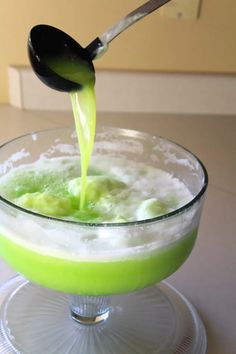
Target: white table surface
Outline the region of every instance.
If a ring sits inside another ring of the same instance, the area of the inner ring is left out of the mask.
[[[208,339],[208,354],[236,354],[236,158],[236,117],[230,116],[211,116],[136,114],[117,114],[99,113],[98,118],[98,124],[116,126],[144,131],[171,139],[183,145],[197,155],[203,162],[207,168],[210,181],[202,217],[197,243],[190,257],[180,269],[167,280],[188,298],[198,311],[206,327]],[[0,108],[0,144],[21,134],[35,130],[59,126],[67,126],[73,123],[71,112],[59,112],[22,111],[3,104]],[[15,273],[0,259],[0,285]]]

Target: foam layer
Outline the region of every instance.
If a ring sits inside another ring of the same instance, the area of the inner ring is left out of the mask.
[[[62,258],[80,260],[100,260],[117,259],[138,257],[148,251],[156,250],[178,239],[192,230],[191,222],[194,211],[192,210],[177,217],[154,224],[132,227],[127,226],[117,227],[94,227],[61,223],[56,225],[42,218],[30,217],[20,212],[17,216],[5,215],[0,227],[0,233],[21,245],[43,254]],[[96,156],[92,159],[89,173],[91,185],[95,180],[98,189],[87,188],[90,195],[88,206],[89,222],[110,222],[144,220],[171,211],[182,206],[192,199],[192,195],[183,183],[169,174],[153,167],[148,167],[144,164],[117,158]],[[35,196],[41,195],[43,201],[36,206],[44,204],[49,208],[50,198],[43,199],[42,194],[52,195],[61,200],[68,198],[72,204],[72,212],[68,214],[68,204],[66,208],[66,215],[59,214],[61,218],[77,220],[84,212],[79,210],[79,161],[77,157],[50,159],[44,157],[38,160],[36,164],[22,166],[13,170],[7,175],[1,178],[1,194],[15,202],[22,205],[24,197],[28,195],[27,202],[35,207],[33,201]],[[58,216],[58,204],[54,211]],[[52,210],[56,204],[54,200],[52,204]]]
[[[192,195],[182,182],[162,170],[124,159],[96,156],[92,160],[88,178],[86,194],[86,204],[82,211],[80,208],[81,182],[79,162],[77,157],[51,159],[41,158],[34,164],[21,166],[12,170],[9,174],[1,179],[1,194],[7,199],[24,208],[43,214],[76,221],[101,222],[127,222],[147,219],[167,213],[182,206],[192,199]]]

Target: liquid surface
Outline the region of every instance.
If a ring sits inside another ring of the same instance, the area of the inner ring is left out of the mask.
[[[78,157],[49,159],[41,158],[36,163],[22,166],[14,169],[0,180],[0,193],[7,199],[22,207],[41,214],[77,221],[101,223],[108,222],[125,222],[149,219],[172,211],[192,200],[192,195],[183,183],[166,172],[156,168],[124,159],[100,156],[96,156],[92,158],[87,179],[87,191],[85,196],[83,192],[83,176],[79,168],[80,164]],[[84,208],[80,208],[82,197]]]

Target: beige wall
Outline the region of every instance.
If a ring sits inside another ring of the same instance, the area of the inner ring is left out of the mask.
[[[95,63],[96,68],[111,69],[165,71],[236,73],[236,0],[202,0],[201,15],[197,21],[185,20],[175,20],[164,18],[159,13],[154,13],[132,27],[111,43],[109,51]],[[26,45],[29,31],[32,26],[39,23],[47,23],[58,27],[69,33],[83,45],[85,46],[98,35],[102,33],[111,25],[127,13],[144,2],[143,0],[41,0],[0,0],[0,102],[8,102],[7,69],[9,65],[28,65]]]

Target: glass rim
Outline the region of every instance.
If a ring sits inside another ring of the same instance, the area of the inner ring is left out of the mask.
[[[100,228],[125,227],[134,226],[142,226],[169,219],[182,213],[187,210],[195,204],[204,194],[207,188],[209,179],[207,171],[204,165],[200,159],[193,153],[182,145],[171,140],[158,135],[154,135],[149,133],[136,130],[102,125],[97,126],[99,133],[99,129],[106,129],[105,132],[111,131],[113,130],[121,132],[132,133],[137,136],[157,138],[172,144],[180,148],[194,157],[201,167],[203,172],[204,178],[203,184],[200,190],[189,202],[178,208],[168,213],[164,214],[151,218],[140,220],[124,222],[106,222],[102,223],[88,222],[84,222],[66,219],[58,218],[38,213],[21,207],[8,200],[0,195],[0,201],[16,210],[20,211],[24,214],[39,218],[39,219],[51,221],[55,222],[81,226],[81,227]],[[13,142],[21,139],[27,137],[37,134],[53,131],[62,130],[70,130],[74,131],[73,127],[57,127],[33,131],[28,133],[23,134],[12,139],[0,145],[0,150]]]

